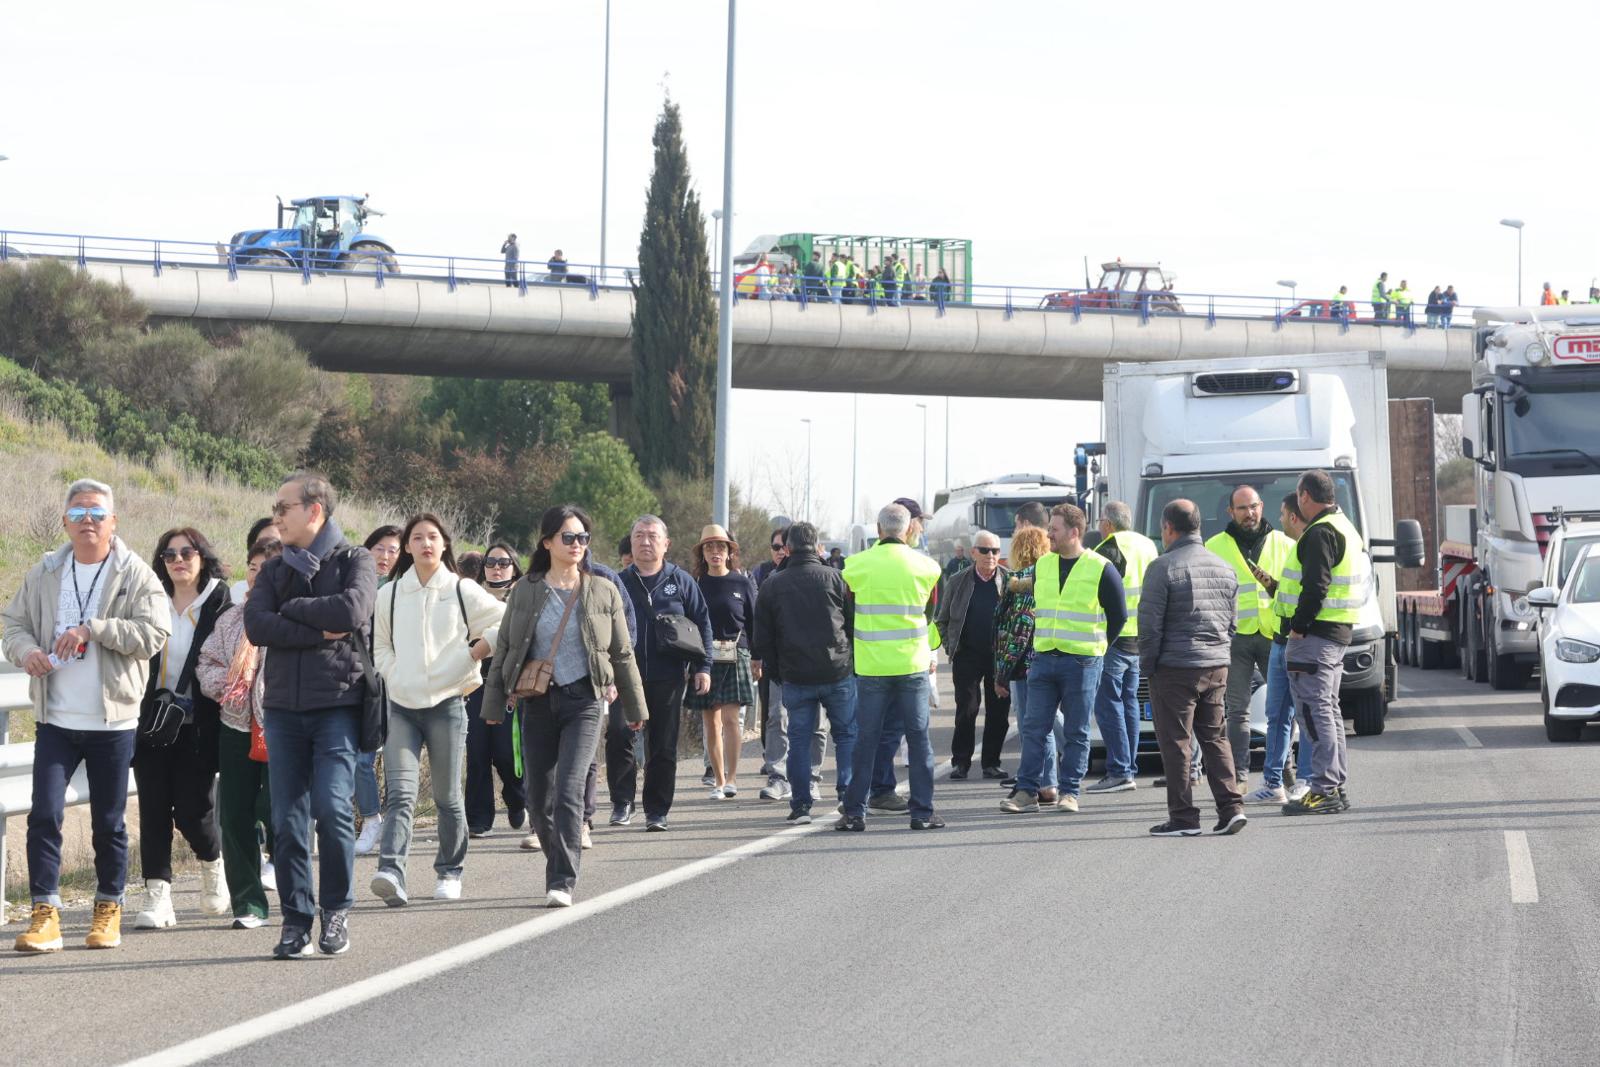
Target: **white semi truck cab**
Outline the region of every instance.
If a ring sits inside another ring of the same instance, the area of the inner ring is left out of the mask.
[[[1535,613],[1524,596],[1542,582],[1544,546],[1563,513],[1570,518],[1600,518],[1600,306],[1578,305],[1561,307],[1477,309],[1472,391],[1463,397],[1463,453],[1477,464],[1474,554],[1477,567],[1468,595],[1468,619],[1480,640],[1483,676],[1496,688],[1517,688],[1526,682],[1538,660]]]

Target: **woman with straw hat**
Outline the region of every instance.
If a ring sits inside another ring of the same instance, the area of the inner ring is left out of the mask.
[[[750,576],[738,570],[738,544],[721,525],[706,525],[693,551],[692,570],[709,609],[713,634],[713,668],[709,692],[685,696],[686,706],[702,712],[707,751],[705,757],[715,779],[709,797],[715,801],[737,796],[737,767],[742,741],[741,708],[755,703],[754,680],[759,670],[750,653],[750,637],[757,589]]]

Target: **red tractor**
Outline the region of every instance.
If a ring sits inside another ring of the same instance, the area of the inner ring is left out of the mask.
[[[1176,275],[1163,269],[1159,263],[1125,262],[1118,260],[1102,264],[1102,276],[1098,285],[1080,290],[1069,290],[1048,294],[1041,302],[1042,308],[1097,310],[1139,311],[1142,303],[1147,302],[1149,312],[1155,314],[1182,314],[1184,310],[1173,291]]]

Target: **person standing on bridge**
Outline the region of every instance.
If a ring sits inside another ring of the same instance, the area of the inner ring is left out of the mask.
[[[999,561],[1000,541],[994,533],[983,529],[974,536],[973,564],[945,580],[934,621],[952,669],[956,708],[955,727],[952,739],[952,779],[964,779],[969,775],[975,741],[976,723],[981,704],[985,719],[980,765],[984,779],[1003,779],[1006,773],[999,760],[1010,726],[1010,695],[1000,695],[995,686],[993,648],[996,612],[1010,573]]]
[[[831,256],[827,271],[827,288],[830,301],[835,304],[841,304],[843,300],[843,290],[848,274],[848,268],[844,258],[836,252]]]
[[[934,667],[933,651],[939,645],[938,627],[930,625],[941,571],[935,561],[910,547],[907,539],[914,527],[911,512],[900,503],[891,503],[878,512],[878,543],[848,558],[842,577],[851,593],[859,734],[849,783],[835,830],[864,831],[867,795],[883,741],[892,733],[888,725],[898,716],[910,747],[910,829],[919,830],[940,829],[946,824],[933,808],[933,756],[929,732],[929,677]]]
[[[1191,500],[1177,499],[1163,509],[1162,534],[1165,551],[1146,570],[1140,602],[1139,637],[1141,669],[1150,680],[1154,731],[1163,757],[1169,820],[1150,828],[1150,835],[1168,837],[1198,836],[1201,832],[1190,770],[1194,743],[1198,743],[1218,815],[1212,834],[1232,835],[1246,826],[1231,752],[1224,733],[1224,693],[1227,685],[1238,583],[1230,566],[1202,544],[1200,511]]]
[[[1350,810],[1346,793],[1347,763],[1344,716],[1338,699],[1343,661],[1372,580],[1371,567],[1360,534],[1336,504],[1334,481],[1324,470],[1310,470],[1301,475],[1296,489],[1299,508],[1307,523],[1279,585],[1285,604],[1293,608],[1285,664],[1301,719],[1302,745],[1308,737],[1312,746],[1310,789],[1303,797],[1287,802],[1282,810],[1285,815],[1336,814]]]
[[[1410,293],[1407,280],[1402,279],[1401,283],[1390,292],[1390,298],[1394,305],[1396,319],[1403,325],[1409,327],[1413,325],[1412,313],[1413,299]]]
[[[166,643],[171,627],[171,606],[155,573],[117,537],[113,489],[97,480],[79,479],[67,489],[62,523],[68,541],[26,572],[21,588],[4,609],[0,645],[8,662],[30,675],[31,710],[36,724],[31,802],[27,825],[27,862],[32,909],[29,928],[16,939],[15,950],[31,954],[62,950],[60,878],[62,828],[68,787],[80,764],[86,768],[97,883],[91,928],[84,945],[95,950],[119,946],[128,843],[124,817],[140,707],[153,658]]]
[[[1107,647],[1094,707],[1095,715],[1105,746],[1105,775],[1098,782],[1085,788],[1085,793],[1109,793],[1136,789],[1142,708],[1138,696],[1140,676],[1139,669],[1137,613],[1144,575],[1159,553],[1153,541],[1133,530],[1133,515],[1129,505],[1121,501],[1107,502],[1098,528],[1103,539],[1095,551],[1106,558],[1122,578],[1128,619],[1120,636]]]
[[[1230,520],[1226,528],[1205,541],[1205,546],[1231,566],[1237,580],[1236,623],[1232,640],[1226,697],[1227,733],[1241,793],[1248,788],[1251,736],[1249,717],[1253,672],[1267,676],[1276,622],[1270,606],[1270,592],[1264,596],[1263,589],[1274,586],[1294,543],[1264,519],[1264,504],[1256,488],[1243,483],[1233,490],[1228,511]]]
[[[284,537],[284,553],[264,566],[244,606],[246,631],[251,643],[269,650],[265,662],[264,724],[271,761],[270,785],[276,848],[275,864],[284,924],[273,957],[288,959],[313,955],[312,924],[320,910],[322,929],[315,948],[333,956],[349,950],[348,911],[353,904],[354,830],[352,807],[356,753],[360,745],[367,682],[359,642],[366,642],[376,598],[377,574],[371,553],[348,543],[333,516],[338,495],[323,476],[301,471],[282,483],[272,509]],[[314,828],[320,848],[320,900],[312,877],[310,844]]]
[[[1353,316],[1353,303],[1348,295],[1347,286],[1341,285],[1335,295],[1330,301],[1330,315],[1337,321],[1346,321]]]
[[[508,288],[516,285],[520,255],[520,250],[516,234],[511,233],[503,243],[501,250],[505,261],[505,284]]]
[[[459,900],[469,833],[460,779],[466,746],[465,696],[482,685],[479,664],[491,655],[505,605],[474,582],[457,576],[452,541],[440,518],[430,512],[411,517],[402,534],[402,553],[376,604],[373,656],[378,673],[385,679],[390,700],[388,735],[384,743],[385,807],[379,866],[370,884],[373,893],[392,907],[408,903],[407,868],[422,753],[426,749],[430,761],[433,797],[438,813],[434,900]]]
[[[1436,284],[1427,296],[1425,305],[1426,327],[1430,329],[1437,328],[1442,311],[1442,288]]]
[[[561,249],[555,249],[547,263],[547,270],[550,275],[559,277],[568,274],[568,263]]]
[[[1387,285],[1387,271],[1380,273],[1372,288],[1371,299],[1375,319],[1386,320],[1389,316],[1389,310],[1390,292]]]
[[[1453,285],[1447,285],[1440,299],[1440,310],[1439,327],[1447,329],[1451,327],[1454,309],[1459,301],[1459,297],[1455,290]]]

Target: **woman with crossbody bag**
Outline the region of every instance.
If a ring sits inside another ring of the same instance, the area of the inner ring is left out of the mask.
[[[750,656],[750,636],[757,590],[752,577],[738,570],[738,545],[722,526],[714,524],[704,527],[700,541],[693,549],[693,572],[709,610],[713,636],[711,684],[707,693],[688,693],[684,706],[702,712],[707,761],[715,778],[709,794],[712,800],[733,799],[737,794],[737,766],[742,744],[742,709],[755,704],[755,681],[759,667]]]
[[[372,892],[392,907],[409,903],[406,874],[422,752],[426,749],[432,774],[432,793],[437,808],[439,843],[434,862],[436,880],[433,899],[459,900],[468,836],[461,778],[466,740],[465,696],[480,685],[479,662],[490,656],[505,606],[474,582],[457,577],[451,540],[441,519],[429,512],[410,518],[401,537],[401,555],[376,601],[374,648],[375,667],[386,683],[390,701],[387,738],[384,744],[384,789],[379,867],[371,883]]]
[[[551,907],[571,906],[581,858],[585,783],[609,700],[620,697],[624,716],[632,729],[639,730],[648,715],[621,594],[610,581],[594,576],[588,565],[591,520],[581,508],[566,504],[546,510],[528,574],[513,587],[485,689],[482,717],[490,724],[505,720],[508,700],[519,699],[529,817],[546,857],[546,904]]]

